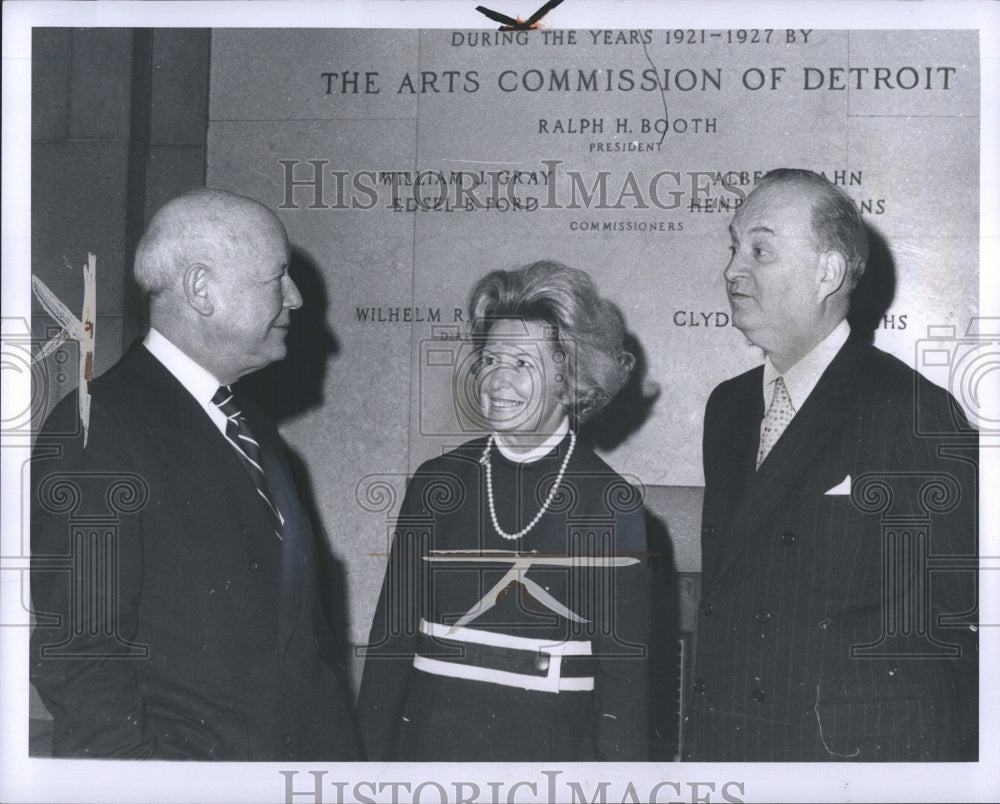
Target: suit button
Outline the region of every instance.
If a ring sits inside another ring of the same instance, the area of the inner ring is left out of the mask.
[[[706,687],[706,683],[703,679],[699,678],[693,682],[692,689],[695,694],[704,695]]]
[[[292,734],[289,732],[287,732],[282,735],[282,740],[285,745],[288,746],[292,744]]]
[[[771,612],[766,608],[761,608],[756,611],[755,618],[760,624],[767,623],[771,618]]]
[[[534,662],[536,669],[543,672],[548,670],[550,665],[550,660],[548,655],[544,654],[540,654],[536,657]]]
[[[709,538],[715,535],[715,528],[711,524],[707,524],[702,527],[702,538]]]
[[[714,614],[714,607],[711,603],[707,601],[703,601],[699,606],[699,610],[702,615],[708,616]]]
[[[755,702],[760,703],[764,702],[766,698],[766,694],[763,690],[759,688],[755,688],[752,692],[752,697]]]
[[[259,568],[259,564],[257,560],[250,560],[248,567],[250,572],[255,574]]]
[[[783,532],[781,538],[782,544],[787,547],[795,543],[796,537],[794,533],[789,530]]]

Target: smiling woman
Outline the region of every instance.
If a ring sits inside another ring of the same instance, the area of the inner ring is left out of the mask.
[[[634,358],[623,346],[625,330],[622,316],[615,306],[600,296],[590,276],[583,271],[553,262],[539,261],[516,271],[494,271],[482,279],[472,291],[469,306],[474,344],[486,358],[497,349],[531,351],[540,371],[548,365],[547,388],[551,396],[560,398],[573,424],[578,424],[603,408],[626,382],[634,365]],[[534,426],[521,427],[522,434],[529,435],[544,423],[540,419]]]
[[[476,397],[490,433],[421,466],[407,487],[368,646],[358,709],[370,759],[406,761],[640,761],[646,759],[648,569],[639,557],[647,548],[641,494],[576,438],[576,427],[607,404],[628,379],[635,359],[623,347],[624,325],[618,309],[601,297],[587,273],[553,262],[539,262],[514,271],[496,271],[483,278],[472,291],[469,306],[473,343],[479,355],[474,367]]]
[[[566,414],[565,356],[558,344],[554,348],[547,343],[546,325],[540,322],[503,319],[492,327],[476,367],[478,391],[483,415],[494,432],[505,432],[509,441],[520,440],[522,434],[529,437],[538,432],[553,433]]]

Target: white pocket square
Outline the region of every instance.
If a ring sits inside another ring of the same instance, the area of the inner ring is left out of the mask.
[[[833,495],[851,495],[851,476],[848,474],[841,482],[825,492],[824,496]]]

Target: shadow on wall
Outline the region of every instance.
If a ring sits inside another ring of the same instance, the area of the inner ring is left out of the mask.
[[[328,295],[325,283],[315,262],[303,251],[293,247],[289,269],[289,274],[298,287],[303,300],[302,308],[292,313],[290,327],[286,338],[287,352],[286,358],[242,379],[238,387],[241,392],[257,401],[278,425],[309,410],[322,406],[324,399],[324,385],[329,361],[340,352],[339,342],[327,323]]]
[[[593,418],[585,422],[581,429],[581,437],[598,449],[605,451],[614,450],[640,429],[649,418],[661,392],[659,385],[647,379],[648,363],[645,351],[633,333],[627,331],[624,340],[625,349],[635,356],[635,364],[629,380],[609,404]]]
[[[866,269],[861,279],[851,295],[849,313],[847,318],[854,336],[862,339],[869,343],[873,342],[874,336],[894,298],[896,287],[896,267],[891,251],[884,237],[872,226],[866,222],[865,226],[868,233],[869,247],[869,257]]]
[[[303,300],[302,307],[293,313],[286,341],[287,353],[286,358],[240,380],[238,387],[240,392],[257,401],[278,425],[323,405],[325,380],[329,363],[340,351],[339,342],[327,323],[328,295],[325,283],[316,263],[303,251],[293,248],[288,272],[299,290]],[[325,612],[337,639],[337,664],[350,687],[349,640],[349,611],[346,593],[346,573],[343,562],[332,552],[330,539],[319,515],[314,489],[306,462],[289,447],[289,457],[300,498],[315,533],[319,555],[320,588]]]
[[[647,534],[646,560],[652,574],[650,601],[651,630],[647,656],[649,680],[647,709],[649,716],[648,761],[674,761],[680,752],[680,599],[674,547],[666,523],[646,506],[644,510]],[[648,362],[644,348],[632,332],[626,332],[624,347],[635,357],[635,365],[628,381],[610,403],[593,418],[585,422],[580,431],[581,438],[602,451],[612,451],[640,430],[649,418],[661,393],[660,386],[648,378]]]

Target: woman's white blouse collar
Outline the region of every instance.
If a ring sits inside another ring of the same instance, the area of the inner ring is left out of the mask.
[[[557,427],[555,431],[537,446],[526,452],[512,450],[505,442],[503,434],[494,434],[494,441],[501,454],[510,461],[518,463],[528,463],[536,461],[547,455],[563,440],[569,429],[569,423],[568,418],[564,418]]]

